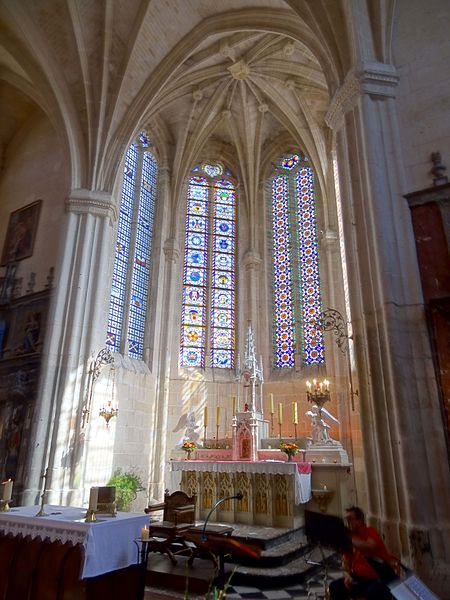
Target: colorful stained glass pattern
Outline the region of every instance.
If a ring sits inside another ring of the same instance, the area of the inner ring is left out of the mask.
[[[300,160],[300,156],[298,154],[294,154],[292,155],[284,158],[281,162],[281,166],[283,169],[290,170],[297,166]]]
[[[282,175],[274,179],[272,185],[272,203],[271,207],[273,231],[273,291],[275,326],[275,366],[279,368],[293,367],[295,363],[295,335],[293,305],[291,240],[290,233],[289,188],[287,176]]]
[[[210,366],[218,368],[232,368],[234,364],[235,335],[234,331],[235,295],[235,232],[236,204],[234,184],[227,179],[216,179],[224,174],[222,165],[204,163],[201,168],[195,168],[189,182],[186,223],[186,244],[183,279],[183,299],[180,352],[180,366],[204,368],[208,349]]]
[[[131,145],[127,153],[125,160],[121,204],[119,215],[118,228],[106,342],[107,347],[114,351],[123,351],[123,342],[126,337],[129,357],[142,359],[146,313],[151,261],[151,246],[153,230],[157,170],[157,164],[152,154],[142,149],[150,146],[150,142],[143,132],[139,137],[139,145],[135,144]],[[125,308],[128,304],[128,323],[124,322]],[[136,177],[137,168],[143,172],[139,182]],[[133,237],[132,224],[135,219],[137,228]]]
[[[302,316],[303,360],[306,365],[323,363],[325,359],[323,334],[316,324],[320,321],[321,305],[320,281],[314,194],[314,181],[312,169],[308,167],[304,167],[297,172],[295,180],[296,188],[298,228],[298,242],[301,302]]]
[[[186,226],[186,244],[183,279],[184,287],[181,331],[180,362],[181,366],[204,367],[205,345],[205,322],[206,296],[205,292],[209,220],[208,191],[208,183],[204,176],[191,176],[188,191]]]
[[[234,364],[234,349],[235,345],[234,334],[235,290],[234,258],[236,249],[235,234],[235,212],[236,208],[234,187],[228,181],[220,180],[214,187],[213,222],[213,239],[214,257],[212,273],[211,329],[211,366],[221,368],[232,368]]]
[[[130,250],[131,228],[133,213],[134,194],[136,182],[137,146],[133,145],[129,149],[125,159],[122,194],[119,216],[111,294],[106,342],[106,346],[113,351],[120,351],[124,315],[128,268]]]
[[[134,261],[131,280],[131,297],[128,330],[128,353],[130,357],[141,359],[143,355],[143,350],[146,314],[147,314],[147,298],[149,285],[151,248],[154,220],[155,194],[157,169],[157,165],[153,155],[146,151],[143,155],[142,172],[137,219]]]
[[[325,361],[323,335],[316,326],[321,312],[321,301],[314,186],[314,178],[312,169],[304,164],[308,160],[298,152],[281,159],[279,165],[286,173],[276,176],[272,183],[271,213],[273,230],[273,266],[275,366],[279,368],[295,366],[296,355],[301,355],[305,365],[320,364]]]

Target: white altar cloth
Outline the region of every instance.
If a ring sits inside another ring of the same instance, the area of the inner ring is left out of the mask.
[[[234,473],[238,472],[276,474],[292,475],[295,479],[295,504],[300,504],[307,503],[311,498],[311,463],[302,463],[282,461],[208,461],[187,460],[183,461],[171,461],[171,471],[221,472]]]
[[[112,571],[127,567],[137,562],[137,547],[133,540],[141,537],[141,528],[150,521],[146,514],[142,514],[118,512],[115,518],[102,516],[98,516],[95,523],[84,523],[86,509],[51,505],[45,505],[44,509],[48,516],[42,517],[36,517],[40,507],[32,506],[12,508],[10,512],[0,514],[0,531],[16,535],[20,534],[34,538],[39,536],[43,539],[48,537],[52,541],[59,540],[63,543],[70,541],[74,544],[81,543],[85,549],[85,559],[82,571],[81,578],[94,577]]]

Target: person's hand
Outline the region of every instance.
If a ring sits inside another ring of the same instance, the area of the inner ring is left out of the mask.
[[[346,588],[346,589],[350,590],[352,588],[353,584],[353,580],[351,574],[347,572],[345,572],[344,575],[344,584]]]

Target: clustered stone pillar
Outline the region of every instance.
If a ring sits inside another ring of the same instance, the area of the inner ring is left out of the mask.
[[[344,232],[346,248],[353,330],[359,385],[362,429],[368,497],[369,517],[378,522],[392,551],[407,557],[417,571],[435,572],[436,579],[449,576],[450,548],[446,540],[450,539],[450,507],[445,492],[450,486],[448,464],[437,391],[424,315],[413,233],[407,204],[401,197],[404,187],[402,152],[399,140],[395,96],[398,77],[391,65],[371,63],[356,71],[352,71],[334,97],[327,119],[335,134],[338,161],[342,177],[341,184]]]
[[[42,381],[34,417],[27,477],[28,487],[24,492],[23,504],[31,504],[37,501],[41,487],[41,474],[49,467],[47,486],[51,491],[48,496],[47,502],[81,502],[82,488],[74,493],[72,489],[75,465],[74,455],[79,457],[83,447],[81,436],[81,417],[87,373],[87,363],[91,354],[104,346],[110,293],[110,279],[108,275],[112,267],[113,249],[113,224],[117,217],[117,210],[110,193],[79,189],[72,191],[66,202],[66,226],[61,242],[60,263],[57,269],[57,279],[50,318],[45,351],[44,377]]]

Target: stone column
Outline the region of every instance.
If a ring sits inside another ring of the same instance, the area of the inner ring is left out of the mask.
[[[357,374],[359,381],[361,417],[367,481],[369,515],[381,527],[393,552],[401,553],[419,573],[434,572],[434,590],[439,590],[442,581],[449,577],[450,551],[450,507],[448,500],[450,477],[435,377],[426,325],[411,221],[406,201],[401,197],[405,189],[396,111],[395,92],[398,78],[394,68],[387,64],[370,63],[350,73],[334,97],[327,118],[328,125],[334,130],[340,171],[344,229]]]
[[[177,328],[179,323],[177,292],[181,291],[179,275],[179,261],[180,253],[177,241],[174,236],[177,216],[173,210],[166,210],[165,215],[167,220],[163,225],[164,232],[170,230],[170,237],[165,240],[162,250],[164,258],[159,281],[161,288],[161,293],[158,297],[158,304],[161,308],[159,315],[159,347],[156,394],[155,400],[152,453],[150,463],[150,496],[159,499],[163,499],[167,451],[167,432],[172,351],[179,348]],[[171,196],[170,173],[167,167],[159,169],[159,196],[161,205],[166,206],[172,204]]]
[[[251,322],[253,331],[257,332],[258,343],[260,343],[261,332],[260,313],[260,305],[261,301],[260,294],[260,289],[261,285],[260,278],[260,270],[262,261],[259,252],[253,249],[248,251],[243,258],[242,263],[245,274],[245,294],[240,295],[243,297],[247,296],[247,313],[241,317],[241,322],[244,317],[246,323]],[[257,343],[256,348],[259,348]]]
[[[39,500],[42,473],[48,466],[47,488],[51,489],[47,502],[64,503],[71,500],[70,488],[75,455],[79,444],[80,425],[87,375],[87,363],[90,355],[104,346],[106,330],[110,288],[110,274],[113,256],[113,224],[117,217],[117,210],[109,193],[80,189],[72,191],[66,202],[66,223],[57,271],[58,277],[50,316],[45,349],[40,391],[35,411],[29,463],[27,467],[27,486],[23,495],[23,504],[32,504]]]

